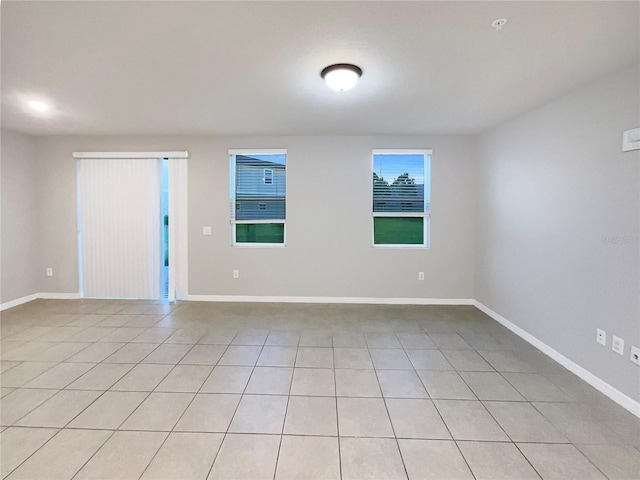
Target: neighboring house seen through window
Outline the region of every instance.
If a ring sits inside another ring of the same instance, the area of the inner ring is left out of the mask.
[[[396,150],[392,151],[378,150],[373,152],[373,177],[372,182],[373,210],[373,245],[392,247],[429,247],[430,191],[430,150]]]
[[[230,177],[232,245],[249,245],[280,246],[285,244],[286,183],[286,150],[257,151],[247,150],[230,150]]]

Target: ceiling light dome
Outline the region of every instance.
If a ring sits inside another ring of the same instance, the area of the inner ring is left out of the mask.
[[[345,91],[349,90],[355,86],[359,78],[362,74],[362,69],[352,64],[336,64],[325,67],[320,74],[330,88],[336,91]]]
[[[41,101],[33,100],[28,102],[28,105],[33,109],[42,112],[48,110],[49,106],[45,103]]]

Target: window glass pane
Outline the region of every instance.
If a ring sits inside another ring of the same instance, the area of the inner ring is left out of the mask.
[[[236,243],[284,243],[284,224],[280,223],[276,224],[268,224],[261,223],[257,224],[236,224]]]
[[[378,245],[391,244],[411,244],[420,245],[424,244],[424,217],[374,217],[374,244]]]
[[[286,211],[286,154],[262,154],[260,155],[235,155],[235,184],[236,220],[284,220]]]
[[[402,154],[374,154],[373,159],[373,212],[428,212],[429,186],[428,177],[425,183],[425,154]]]

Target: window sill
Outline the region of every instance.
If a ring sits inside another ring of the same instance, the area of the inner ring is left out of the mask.
[[[287,244],[279,244],[259,243],[238,243],[230,245],[234,248],[285,248]]]
[[[371,248],[378,249],[395,249],[418,250],[429,250],[430,248],[429,246],[422,244],[423,245],[400,244],[382,244],[378,245],[374,244]]]

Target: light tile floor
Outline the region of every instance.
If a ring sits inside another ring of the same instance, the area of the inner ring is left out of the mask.
[[[155,302],[39,300],[1,313],[1,476],[11,479],[384,479],[529,479],[640,479],[640,421],[473,307],[237,304],[180,303],[172,306]]]

